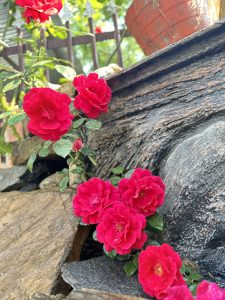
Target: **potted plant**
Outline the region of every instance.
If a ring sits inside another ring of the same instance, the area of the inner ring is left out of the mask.
[[[217,16],[214,12],[216,8],[220,4],[220,0],[216,0],[213,4],[211,0],[150,0],[146,1],[134,0],[133,1],[127,12],[125,20],[129,31],[135,38],[137,42],[141,47],[146,55],[149,55],[189,35],[212,24]]]

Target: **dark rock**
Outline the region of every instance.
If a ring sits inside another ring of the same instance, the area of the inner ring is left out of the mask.
[[[38,184],[36,183],[29,183],[27,184],[18,190],[21,192],[29,192],[35,190],[39,189],[38,188]]]
[[[0,192],[6,191],[10,191],[18,189],[22,187],[23,185],[23,181],[21,180],[21,176],[24,175],[27,169],[25,166],[14,166],[14,167],[0,170]]]
[[[161,170],[161,174],[165,181],[167,187],[166,202],[160,211],[164,213],[167,225],[167,239],[183,256],[193,260],[199,264],[200,268],[206,276],[210,272],[225,288],[225,148],[224,144],[225,138],[225,122],[220,121],[208,126],[204,130],[200,130],[179,144],[171,153],[167,159],[165,165]]]
[[[85,288],[90,289],[94,289],[114,293],[137,296],[143,296],[145,295],[140,285],[136,276],[127,277],[123,269],[124,262],[113,260],[105,256],[101,256],[101,257],[89,259],[89,260],[64,264],[62,268],[62,275],[63,279],[75,289],[77,290]]]

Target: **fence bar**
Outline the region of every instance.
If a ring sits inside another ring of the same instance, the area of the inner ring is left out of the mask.
[[[67,46],[66,40],[60,40],[56,38],[50,37],[47,40],[47,49],[55,49],[65,47]],[[90,35],[85,34],[80,36],[72,37],[72,46],[89,44],[90,42]],[[112,31],[110,32],[106,32],[95,35],[96,42],[99,42],[107,40],[115,39],[115,33],[116,32]],[[4,48],[0,54],[3,58],[10,55],[18,54],[18,46],[11,46],[7,48]],[[32,50],[32,49],[29,44],[24,44],[23,47],[23,52],[24,54],[26,50]],[[124,35],[124,37],[128,37],[131,36],[129,32],[127,30]],[[121,36],[123,34],[123,30],[119,30]]]
[[[40,32],[40,46],[44,47],[47,51],[48,48],[47,47],[47,42],[45,34],[45,30],[44,27],[41,27]],[[50,70],[46,69],[45,74],[46,77],[49,82],[50,75],[49,77],[49,71]]]
[[[93,63],[94,69],[98,69],[98,59],[96,45],[96,38],[94,30],[93,20],[90,16],[88,19],[88,22],[91,35],[92,33],[91,40],[92,49]]]
[[[22,72],[24,71],[24,63],[23,48],[23,44],[21,40],[19,40],[23,38],[23,34],[21,30],[22,29],[18,27],[16,28],[18,39],[18,59],[19,67],[19,71]]]
[[[115,30],[115,34],[116,46],[117,48],[116,49],[118,60],[118,65],[123,68],[123,63],[121,47],[121,43],[120,38],[121,40],[120,32],[118,26],[117,14],[115,13],[113,13],[112,16],[113,21]]]
[[[68,59],[71,63],[73,67],[74,65],[74,57],[73,53],[72,40],[72,36],[71,34],[69,21],[66,21],[65,25],[68,30],[67,33],[67,49]]]

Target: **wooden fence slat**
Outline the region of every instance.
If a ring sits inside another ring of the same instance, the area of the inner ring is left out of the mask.
[[[73,67],[74,65],[74,58],[73,51],[72,40],[72,36],[71,34],[69,21],[66,21],[65,26],[68,29],[67,34],[67,49],[68,59],[71,63]]]
[[[116,48],[117,46],[116,50],[118,59],[118,65],[123,68],[123,63],[121,47],[121,40],[120,42],[121,37],[120,32],[118,26],[117,14],[115,13],[113,13],[112,15],[115,31]]]
[[[92,33],[91,39],[92,51],[93,63],[94,69],[98,69],[98,59],[96,45],[96,36],[95,36],[93,20],[90,16],[88,19],[88,22],[91,35]]]

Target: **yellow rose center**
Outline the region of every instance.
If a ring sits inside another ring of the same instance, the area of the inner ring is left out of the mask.
[[[162,276],[163,272],[162,266],[158,263],[154,266],[154,271],[157,276]]]
[[[118,222],[115,226],[117,231],[122,231],[123,227],[123,225],[119,223]]]

